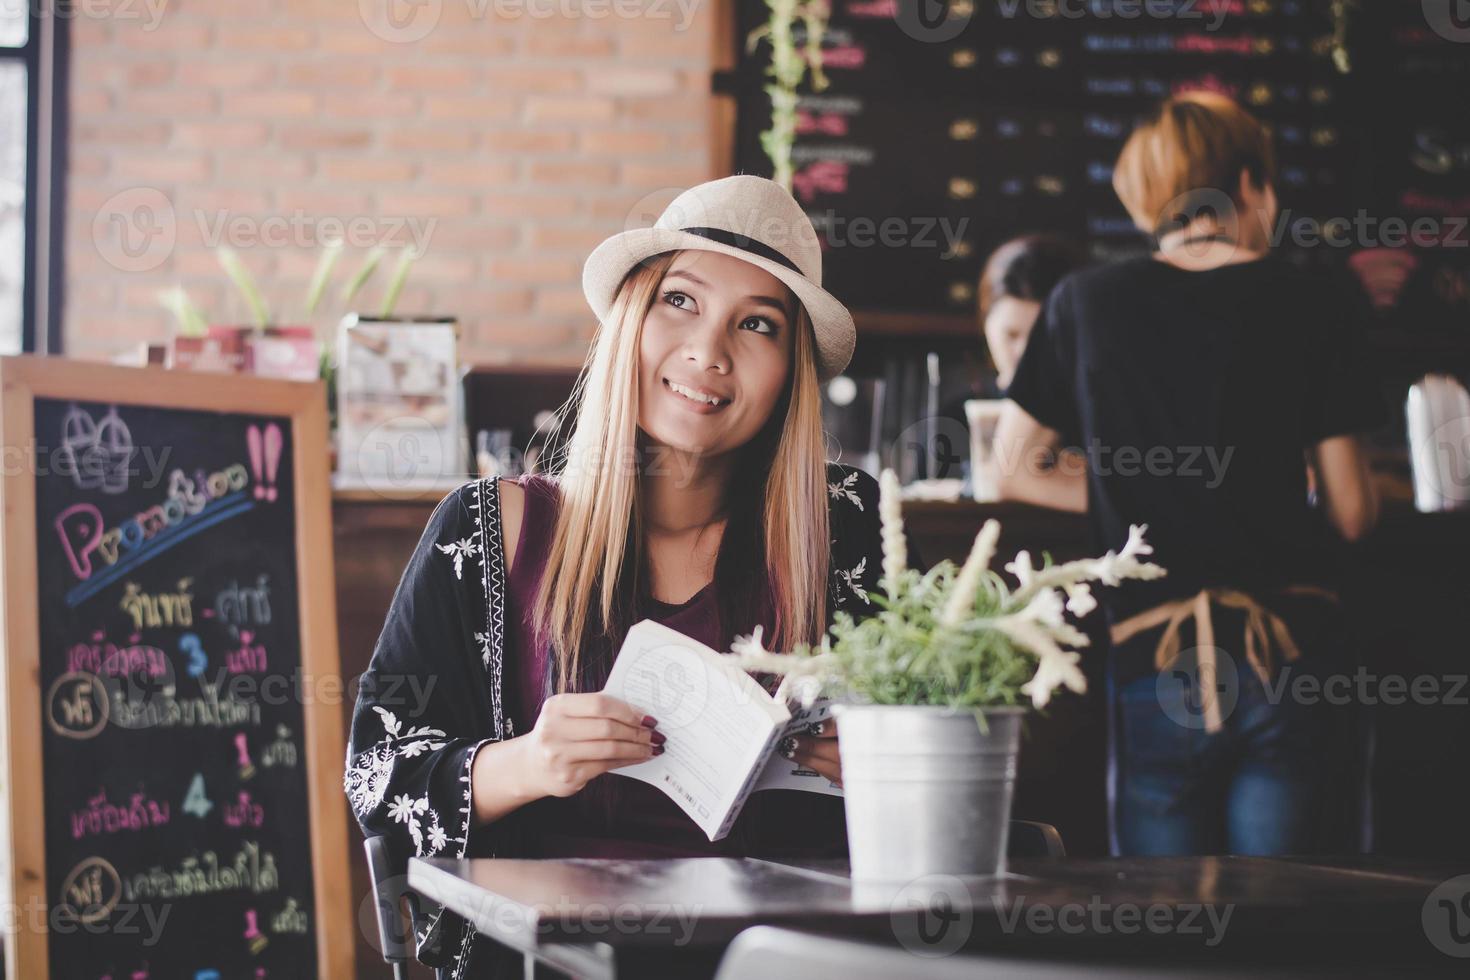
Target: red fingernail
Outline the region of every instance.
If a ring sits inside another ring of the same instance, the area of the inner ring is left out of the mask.
[[[662,745],[667,740],[667,736],[659,732],[655,732],[650,736],[651,740],[654,745]]]
[[[641,722],[642,727],[652,728],[656,727],[657,723],[656,719],[649,715],[645,715]]]
[[[652,755],[656,756],[664,753],[665,749],[662,745],[658,745],[652,749]]]

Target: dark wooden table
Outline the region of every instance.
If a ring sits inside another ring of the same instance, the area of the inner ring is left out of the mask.
[[[1442,885],[1470,871],[1470,865],[1459,867],[1365,859],[1328,860],[1209,857],[1095,860],[1015,861],[1004,878],[963,880],[939,875],[900,888],[854,884],[841,863],[789,865],[753,859],[706,858],[654,861],[413,859],[409,868],[409,886],[467,918],[484,935],[526,955],[529,977],[550,968],[576,977],[710,976],[724,948],[740,931],[766,923],[902,947],[915,951],[912,975],[922,976],[927,953],[964,951],[1075,958],[1081,963],[1207,959],[1211,965],[1239,964],[1238,976],[1266,967],[1350,967],[1352,976],[1470,976],[1470,961],[1442,950],[1470,956],[1470,875],[1450,887],[1450,905]]]

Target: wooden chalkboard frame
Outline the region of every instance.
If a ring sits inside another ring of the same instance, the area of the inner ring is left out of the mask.
[[[42,757],[43,721],[41,712],[35,475],[27,465],[10,465],[11,450],[34,439],[34,406],[36,398],[110,402],[150,407],[289,417],[292,430],[296,554],[302,670],[316,677],[340,672],[337,644],[326,397],[323,382],[293,382],[211,373],[123,367],[51,357],[24,355],[0,358],[0,428],[6,460],[0,480],[0,548],[4,548],[0,572],[0,632],[5,666],[0,672],[0,703],[4,709],[3,754],[8,814],[9,898],[13,908],[47,908]],[[354,976],[353,911],[348,870],[348,820],[342,786],[345,746],[339,710],[333,703],[303,703],[318,970],[323,979]],[[5,940],[6,976],[37,978],[49,977],[48,932],[21,927]]]

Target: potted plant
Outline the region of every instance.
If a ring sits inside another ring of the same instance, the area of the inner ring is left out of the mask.
[[[1126,579],[1152,579],[1166,574],[1160,566],[1139,560],[1153,551],[1144,541],[1145,526],[1132,527],[1125,547],[1098,558],[1035,567],[1024,550],[1006,568],[1016,579],[1016,588],[990,569],[1000,525],[986,521],[962,569],[945,560],[924,574],[907,567],[898,479],[890,469],[880,479],[883,565],[877,614],[860,622],[841,612],[819,647],[776,654],[761,647],[760,631],[733,644],[746,669],[784,675],[779,694],[810,703],[821,693],[835,698],[853,879],[861,881],[904,882],[927,874],[992,875],[1003,873],[1021,723],[1028,709],[1045,707],[1059,686],[1081,694],[1087,688],[1077,649],[1089,641],[1064,615],[1084,616],[1096,607],[1090,584],[1115,585]]]
[[[216,252],[222,268],[244,300],[253,321],[250,325],[211,325],[180,287],[160,292],[160,299],[173,315],[178,325],[170,341],[168,362],[172,367],[251,373],[262,376],[301,380],[326,379],[330,388],[334,366],[328,350],[311,325],[278,323],[273,317],[260,290],[236,252],[224,246]],[[308,289],[303,320],[308,323],[313,320],[344,247],[339,239],[323,246]],[[387,251],[380,246],[370,250],[362,266],[342,288],[339,301],[342,308],[349,310],[359,291],[374,274]],[[412,264],[420,256],[416,247],[406,247],[401,254],[380,311],[381,318],[390,319]]]

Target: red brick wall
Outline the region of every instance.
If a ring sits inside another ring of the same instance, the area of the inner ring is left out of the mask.
[[[73,20],[64,341],[67,354],[97,358],[168,335],[169,321],[157,292],[181,284],[213,322],[246,322],[249,311],[223,276],[211,241],[230,242],[257,279],[278,322],[299,322],[320,239],[339,230],[349,239],[334,281],[341,284],[373,244],[405,245],[417,235],[426,247],[397,308],[401,312],[453,313],[462,319],[465,360],[580,362],[593,321],[578,288],[581,263],[594,244],[683,187],[711,177],[709,73],[716,13],[710,0],[581,0],[434,0],[397,7],[408,19],[398,29],[374,17],[384,0],[172,0],[155,19],[144,0]],[[397,254],[392,252],[355,307],[375,311]],[[314,322],[327,335],[342,311],[333,288]]]

